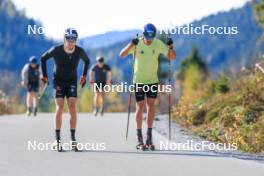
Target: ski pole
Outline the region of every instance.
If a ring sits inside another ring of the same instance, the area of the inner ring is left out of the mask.
[[[168,107],[169,119],[169,140],[171,140],[171,111],[172,99],[171,92],[169,92],[168,99],[169,109]],[[169,48],[168,50],[168,61],[169,59],[168,64],[168,77],[169,85],[171,85],[171,62],[169,56]],[[170,38],[170,33],[168,34],[169,36]]]
[[[130,116],[131,108],[132,96],[132,92],[129,92],[128,107],[128,113],[127,120],[126,135],[126,140],[127,142],[129,127]],[[136,55],[136,51],[137,47],[135,44],[135,47],[133,57],[132,73],[132,81],[133,83],[134,68],[135,61]],[[138,35],[137,33],[137,37],[138,39]]]
[[[45,83],[43,88],[39,95],[38,94],[38,99],[42,99],[41,98],[44,94],[47,88],[48,84],[48,83],[49,82]]]

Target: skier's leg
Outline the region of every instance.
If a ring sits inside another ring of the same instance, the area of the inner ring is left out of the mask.
[[[36,116],[38,108],[38,97],[37,92],[33,92],[33,107],[34,111],[33,109],[34,113],[33,111],[34,115],[35,116]]]
[[[64,108],[64,98],[56,98],[55,101],[56,106],[55,119],[55,128],[56,130],[60,130],[61,129],[62,121],[62,115]]]
[[[96,90],[94,93],[94,107],[97,107],[98,103],[98,92]]]
[[[147,124],[148,128],[152,128],[153,126],[154,117],[155,113],[155,99],[151,98],[147,98],[147,104],[146,102],[147,106]]]
[[[101,116],[103,115],[104,109],[104,92],[100,92],[100,102],[99,100],[100,106],[99,104]]]
[[[56,143],[56,148],[58,151],[62,151],[61,142],[60,131],[62,123],[62,115],[64,107],[64,98],[55,98],[56,109],[55,116],[55,134],[57,145]]]
[[[76,128],[77,120],[77,116],[76,103],[77,101],[75,97],[71,97],[67,99],[67,102],[70,115],[70,127],[71,129],[75,129]]]
[[[33,94],[32,96],[33,92],[31,91],[29,92],[27,92],[27,97],[26,101],[27,107],[27,114],[30,115],[31,115],[32,111],[33,101]]]
[[[136,125],[137,129],[142,129],[142,125],[143,117],[144,107],[145,101],[143,100],[144,101],[140,101],[136,103]]]
[[[77,112],[76,107],[77,99],[74,97],[69,97],[67,100],[68,107],[70,115],[70,128],[72,147],[73,150],[78,151],[76,138],[75,137],[75,133],[77,122]]]
[[[137,133],[137,144],[136,148],[141,150],[145,150],[144,141],[143,142],[142,128],[143,114],[145,101],[144,100],[142,101],[137,102],[136,117]]]
[[[98,90],[95,90],[94,95],[94,114],[96,117],[99,111],[99,94]]]
[[[157,91],[156,89],[152,91],[149,91],[147,94],[147,124],[148,128],[147,132],[146,147],[151,150],[155,150],[155,146],[153,145],[152,134],[152,129],[154,120],[155,110],[155,102],[157,95]]]
[[[33,99],[32,94],[34,92],[27,92],[27,100],[26,101],[28,109],[30,107],[32,107],[33,100],[32,97]]]

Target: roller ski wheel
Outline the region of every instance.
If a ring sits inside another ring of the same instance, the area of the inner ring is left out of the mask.
[[[151,151],[155,151],[155,146],[152,144],[148,145],[145,145],[146,149]]]
[[[143,144],[138,144],[136,147],[137,150],[145,151],[146,150],[146,146]]]
[[[79,151],[78,146],[78,145],[77,141],[73,141],[71,142],[72,150],[73,151],[78,152]]]

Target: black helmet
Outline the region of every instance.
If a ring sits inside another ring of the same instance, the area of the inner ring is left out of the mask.
[[[101,57],[97,57],[96,61],[102,63],[104,62],[104,57],[100,56]]]
[[[29,59],[29,63],[32,64],[36,64],[37,62],[37,60],[35,56],[31,56]]]
[[[73,28],[67,28],[65,31],[64,37],[67,39],[77,40],[78,36],[77,30]]]

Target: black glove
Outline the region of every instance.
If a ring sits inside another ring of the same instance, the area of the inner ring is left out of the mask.
[[[139,39],[137,38],[133,38],[135,39],[131,39],[133,40],[131,41],[133,45],[138,45],[139,41]]]
[[[168,46],[172,45],[173,44],[173,40],[171,38],[167,38],[167,42],[166,42]]]

